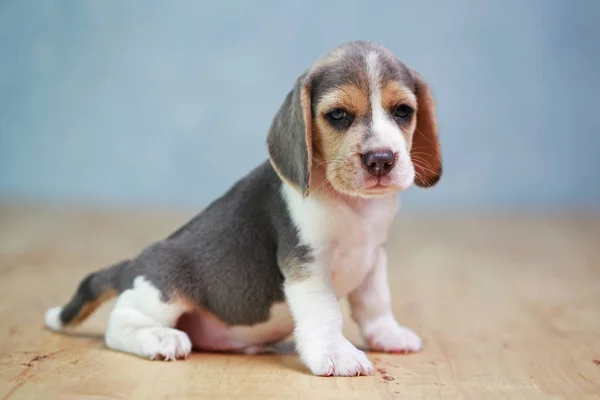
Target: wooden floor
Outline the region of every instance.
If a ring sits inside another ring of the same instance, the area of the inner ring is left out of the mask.
[[[111,302],[80,327],[77,337],[52,333],[43,328],[43,314],[47,307],[62,303],[71,295],[81,277],[89,271],[138,252],[146,244],[171,232],[190,215],[161,212],[87,212],[4,206],[0,208],[0,399],[261,399],[484,399],[600,399],[600,215],[542,216],[451,217],[400,218],[392,231],[390,245],[390,278],[397,318],[424,338],[424,351],[411,355],[368,354],[377,369],[376,376],[352,378],[321,378],[311,376],[302,366],[290,345],[282,345],[280,354],[256,356],[207,354],[195,354],[189,359],[172,363],[154,362],[110,351],[103,344],[102,335]],[[347,319],[345,330],[350,340],[360,343],[356,327]]]

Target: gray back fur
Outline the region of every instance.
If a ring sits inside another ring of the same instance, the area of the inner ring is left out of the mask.
[[[269,311],[274,302],[284,301],[283,285],[285,266],[309,261],[311,256],[309,247],[299,245],[297,231],[290,218],[285,201],[281,193],[282,182],[269,162],[265,161],[193,219],[167,238],[150,246],[131,262],[121,278],[121,290],[130,287],[135,276],[142,275],[161,290],[166,300],[176,295],[184,297],[213,314],[226,323],[234,325],[249,325],[265,321],[269,318]]]

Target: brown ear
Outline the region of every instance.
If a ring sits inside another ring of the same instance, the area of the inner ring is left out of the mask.
[[[434,99],[428,84],[425,81],[417,72],[411,70],[416,86],[417,108],[416,127],[412,142],[411,153],[411,157],[415,170],[415,182],[418,187],[432,187],[438,182],[442,174],[442,166],[441,151],[438,136],[438,130]]]
[[[312,126],[311,93],[310,81],[306,72],[298,78],[294,87],[288,94],[274,118],[268,134],[267,141],[269,156],[272,164],[279,176],[302,192],[303,196],[308,196],[310,189],[312,161]]]

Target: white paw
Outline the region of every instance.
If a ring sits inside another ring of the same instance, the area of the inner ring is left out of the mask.
[[[369,350],[391,353],[401,353],[418,352],[422,347],[422,340],[411,330],[401,326],[391,317],[388,317],[379,319],[368,324],[363,329],[363,334],[368,344]]]
[[[368,359],[365,353],[357,349],[353,344],[343,337],[341,337],[336,340],[330,342],[323,345],[313,345],[305,348],[300,355],[303,361],[311,371],[314,374],[318,376],[348,376],[371,375],[374,369],[371,363]]]
[[[187,334],[177,329],[166,327],[151,327],[139,329],[136,333],[137,340],[139,340],[141,351],[140,356],[154,360],[163,360],[167,361],[185,358],[188,356],[192,348],[191,342]]]

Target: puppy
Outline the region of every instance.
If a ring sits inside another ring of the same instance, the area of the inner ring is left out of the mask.
[[[385,247],[388,230],[399,205],[398,193],[412,186],[431,187],[441,178],[442,166],[434,103],[428,84],[384,47],[363,40],[338,46],[300,76],[275,116],[267,136],[269,160],[262,163],[175,233],[148,246],[136,257],[86,276],[67,305],[47,310],[44,323],[56,332],[79,324],[110,296],[118,296],[104,336],[108,348],[150,359],[172,360],[186,357],[193,348],[200,350],[257,353],[293,334],[300,359],[313,374],[321,376],[351,376],[372,374],[373,368],[366,355],[343,336],[339,299],[347,296],[353,318],[371,350],[387,352],[419,351],[422,342],[416,334],[398,323],[392,312],[386,270],[388,261]]]

